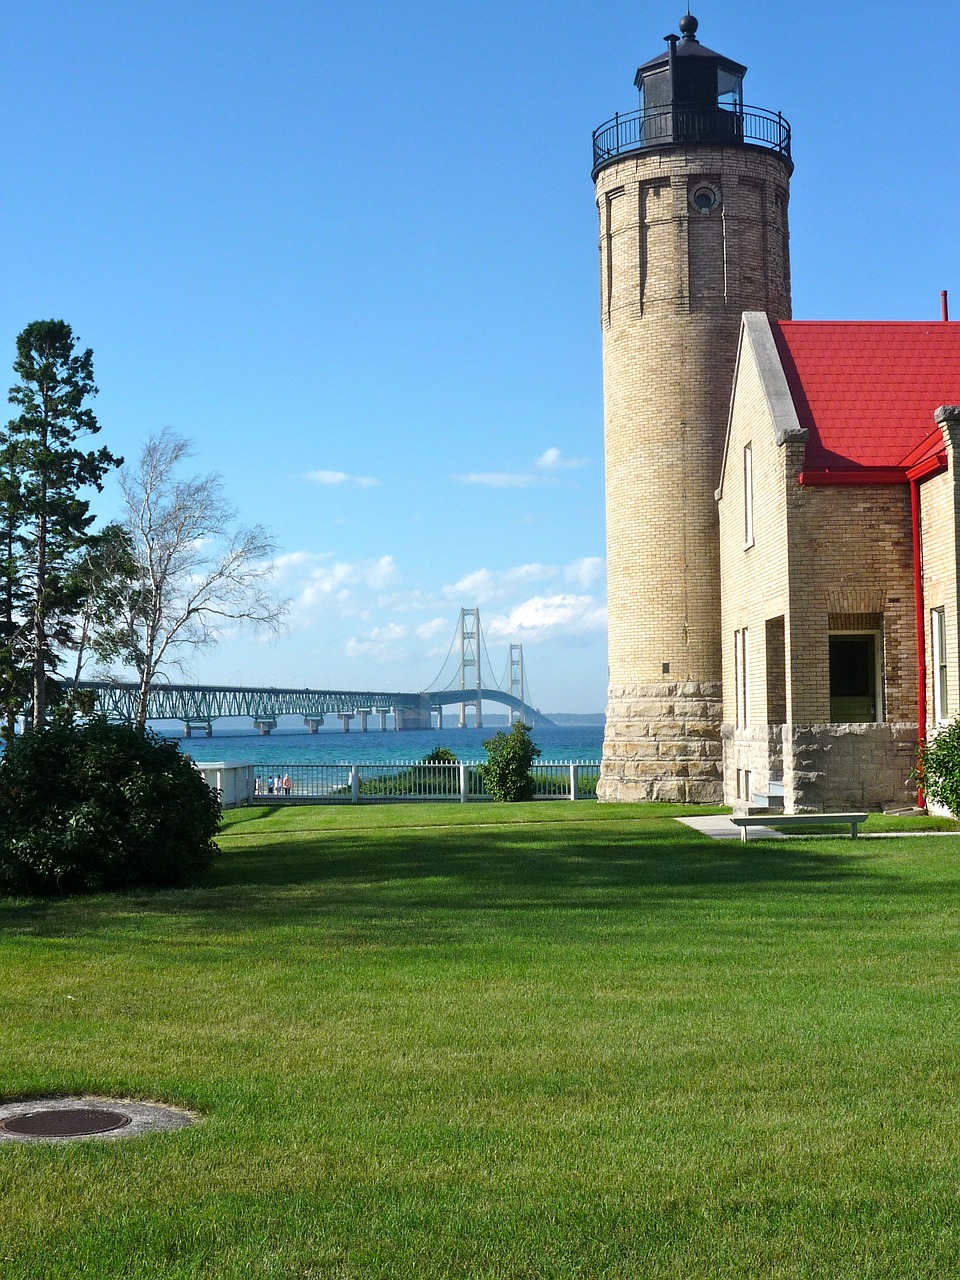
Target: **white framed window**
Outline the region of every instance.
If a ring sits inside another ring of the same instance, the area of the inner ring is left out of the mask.
[[[945,608],[940,607],[931,610],[930,616],[931,622],[933,694],[934,721],[938,724],[946,723],[949,719],[949,708],[947,672]]]
[[[753,490],[753,475],[752,442],[745,444],[743,452],[743,483],[744,505],[744,550],[748,549],[754,545]]]
[[[748,723],[749,641],[748,628],[742,628],[734,632],[734,676],[736,707],[736,727],[746,727]]]

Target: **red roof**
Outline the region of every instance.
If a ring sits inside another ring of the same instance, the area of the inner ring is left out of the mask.
[[[943,453],[942,439],[932,416],[938,406],[960,403],[960,322],[890,322],[772,321],[772,329],[801,426],[809,430],[804,470],[834,472],[897,467],[905,469],[922,457]]]

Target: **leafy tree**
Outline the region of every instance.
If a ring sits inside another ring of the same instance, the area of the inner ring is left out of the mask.
[[[77,629],[75,638],[76,660],[74,666],[73,687],[74,693],[90,655],[106,664],[122,654],[115,627],[117,617],[122,612],[136,577],[137,566],[132,554],[128,532],[121,524],[111,523],[91,537],[71,576],[71,586],[78,604]]]
[[[497,801],[513,802],[533,799],[534,781],[531,770],[534,760],[542,754],[530,737],[530,727],[521,721],[515,721],[509,734],[499,730],[493,738],[482,743],[489,758],[480,768],[485,787]]]
[[[214,645],[225,622],[238,621],[277,630],[288,605],[275,596],[270,583],[275,545],[261,526],[244,527],[236,525],[236,514],[224,497],[219,476],[212,475],[184,478],[177,472],[192,451],[188,441],[167,428],[148,441],[136,467],[123,468],[121,480],[125,509],[125,525],[135,566],[134,584],[126,597],[115,628],[103,637],[139,673],[138,725],[146,723],[149,687],[164,666],[177,660],[178,651],[200,649]]]
[[[8,589],[20,593],[19,604],[4,603],[6,627],[21,606],[25,615],[17,631],[30,677],[33,726],[45,724],[49,697],[48,677],[58,666],[58,652],[73,643],[72,618],[78,605],[71,574],[89,539],[89,528],[93,521],[88,502],[79,496],[86,487],[101,488],[104,475],[121,461],[104,448],[86,452],[76,444],[81,438],[97,434],[101,428],[87,402],[97,394],[90,348],[79,352],[71,326],[62,320],[33,321],[17,337],[14,371],[19,380],[10,390],[9,401],[21,411],[7,425],[2,441],[3,476],[17,475],[16,490],[8,491],[4,553],[11,553],[6,567]],[[8,682],[18,661],[15,648],[8,653]]]
[[[7,746],[0,772],[0,888],[13,893],[62,894],[124,888],[141,885],[177,885],[191,880],[206,870],[217,850],[213,840],[220,824],[219,800],[177,746],[133,727],[95,718],[83,724],[53,722],[40,731],[31,729]]]
[[[17,715],[29,697],[29,671],[26,666],[25,618],[26,605],[17,556],[20,521],[20,484],[16,466],[16,450],[9,440],[0,445],[0,718],[0,732],[6,741],[12,740]]]
[[[955,815],[960,815],[960,716],[948,726],[927,739],[920,752],[917,773],[925,798],[944,805]]]

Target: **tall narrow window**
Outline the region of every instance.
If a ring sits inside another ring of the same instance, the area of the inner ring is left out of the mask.
[[[949,718],[947,674],[946,640],[945,609],[941,607],[931,610],[931,628],[933,659],[933,684],[934,718],[937,724],[945,723]]]
[[[748,723],[748,701],[749,655],[748,629],[744,628],[734,632],[734,651],[736,718],[736,727],[746,727]]]
[[[752,442],[744,445],[743,456],[744,515],[744,545],[745,549],[754,545],[753,496],[753,479]]]

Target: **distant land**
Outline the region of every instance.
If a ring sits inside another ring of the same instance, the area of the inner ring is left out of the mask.
[[[605,725],[605,712],[581,713],[572,713],[542,712],[548,719],[558,725]],[[489,713],[484,709],[483,718],[485,724],[496,725],[509,723],[507,714]]]

